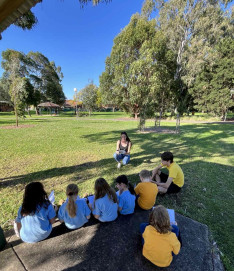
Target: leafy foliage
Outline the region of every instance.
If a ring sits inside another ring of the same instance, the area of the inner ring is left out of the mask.
[[[196,103],[195,108],[201,111],[210,112],[220,117],[225,121],[227,112],[230,107],[234,106],[234,102],[231,98],[231,94],[230,92],[233,87],[234,73],[233,69],[234,57],[234,40],[230,37],[229,37],[222,40],[216,47],[217,57],[213,66],[204,65],[203,70],[196,79],[193,87],[190,91],[195,99],[194,102]]]
[[[82,100],[82,103],[87,110],[89,111],[89,116],[91,113],[97,106],[98,89],[96,85],[92,82],[86,86],[78,93],[78,97],[81,102]]]
[[[144,119],[152,113],[152,108],[156,108],[159,104],[157,99],[163,91],[170,91],[172,85],[173,77],[174,62],[175,61],[173,53],[168,50],[167,45],[167,41],[160,31],[156,32],[155,21],[148,21],[143,17],[138,14],[132,16],[130,23],[122,31],[115,39],[111,54],[106,60],[106,67],[105,71],[100,77],[100,87],[104,101],[111,102],[128,112],[136,116],[140,115],[140,129],[144,129]]]

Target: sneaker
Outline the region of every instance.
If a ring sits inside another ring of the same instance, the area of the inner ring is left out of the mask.
[[[120,161],[117,165],[117,168],[120,169],[121,168],[121,164]]]

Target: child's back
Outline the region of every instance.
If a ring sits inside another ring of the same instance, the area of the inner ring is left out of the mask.
[[[136,195],[139,195],[138,201],[138,205],[143,209],[147,210],[151,209],[154,205],[156,200],[156,198],[158,191],[157,185],[153,183],[149,182],[141,182],[143,183],[139,183],[135,188],[135,191]]]
[[[73,217],[70,216],[68,211],[67,209],[68,199],[60,208],[58,214],[59,219],[62,221],[64,221],[66,226],[70,229],[76,229],[82,227],[85,223],[89,222],[88,221],[87,217],[89,216],[91,212],[85,200],[83,199],[78,199],[75,201],[76,209],[76,215]]]
[[[125,215],[134,213],[135,205],[135,195],[131,194],[129,190],[125,190],[127,191],[123,191],[120,195],[120,191],[119,191],[116,193],[118,197],[119,207],[122,208],[120,212],[120,214],[121,214]]]
[[[172,261],[173,257],[172,256],[172,251],[174,254],[178,254],[180,249],[180,243],[177,238],[175,234],[176,233],[171,232],[165,233],[166,234],[160,233],[152,226],[150,225],[145,228],[145,230],[143,234],[144,242],[143,251],[143,255],[154,264],[160,267],[166,267],[170,265]]]
[[[103,222],[107,222],[112,221],[116,219],[118,215],[118,204],[113,202],[111,199],[110,200],[107,194],[105,196],[96,200],[95,200],[93,212],[94,215],[98,215],[99,217],[98,219]]]

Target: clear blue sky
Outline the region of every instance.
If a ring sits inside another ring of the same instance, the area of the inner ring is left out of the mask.
[[[30,51],[39,51],[49,58],[50,61],[55,61],[55,64],[61,66],[64,77],[62,83],[64,92],[67,98],[72,99],[75,87],[79,90],[83,88],[90,80],[94,80],[95,84],[99,85],[99,75],[105,70],[105,59],[110,54],[114,38],[129,22],[132,15],[137,12],[140,12],[143,0],[113,0],[108,4],[100,4],[96,6],[89,4],[82,9],[77,0],[43,0],[43,2],[36,5],[32,10],[38,19],[38,23],[33,30],[23,30],[13,25],[2,33],[2,39],[0,42],[0,52],[9,49],[13,49],[27,53]],[[3,71],[0,67],[0,78]],[[0,55],[0,62],[2,60]]]

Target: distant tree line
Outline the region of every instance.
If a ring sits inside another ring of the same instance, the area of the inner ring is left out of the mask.
[[[221,1],[205,0],[196,1],[172,0],[168,1],[158,0],[145,0],[141,14],[133,15],[129,24],[115,38],[111,54],[106,60],[105,70],[100,77],[100,90],[104,101],[114,103],[126,111],[140,117],[139,128],[144,129],[145,117],[160,116],[165,112],[174,111],[177,115],[177,128],[179,128],[180,116],[192,108],[200,111],[212,113],[225,121],[228,109],[234,106],[230,93],[233,88],[234,73],[233,68],[234,59],[233,20],[233,10],[227,10]]]
[[[44,55],[38,52],[29,52],[27,55],[18,51],[8,49],[8,50],[2,52],[2,67],[5,71],[0,79],[0,99],[2,100],[11,102],[14,108],[16,119],[16,123],[18,126],[18,117],[25,115],[25,109],[32,105],[36,108],[39,103],[45,101],[50,101],[60,105],[64,104],[65,98],[61,83],[63,76],[61,71],[61,67],[55,65],[53,61],[50,62]]]

